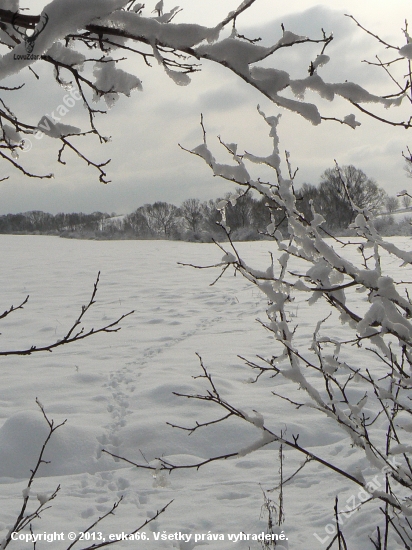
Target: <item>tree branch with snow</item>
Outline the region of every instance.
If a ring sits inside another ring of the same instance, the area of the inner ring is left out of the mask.
[[[117,67],[125,58],[115,58],[117,53],[134,54],[142,58],[146,66],[156,61],[176,84],[185,86],[190,83],[190,74],[200,70],[199,60],[207,60],[225,67],[279,107],[296,113],[316,125],[328,120],[336,120],[355,129],[360,124],[351,112],[341,119],[322,115],[320,105],[303,100],[307,91],[316,93],[321,101],[333,101],[338,95],[367,115],[389,124],[410,128],[412,119],[394,121],[371,111],[365,104],[395,106],[410,96],[410,78],[404,86],[393,76],[393,81],[400,91],[383,97],[373,94],[353,82],[331,83],[324,81],[320,75],[322,67],[331,60],[325,52],[333,37],[322,30],[321,37],[315,38],[298,35],[282,27],[282,34],[276,42],[266,47],[239,34],[236,27],[239,19],[254,4],[255,0],[244,1],[213,28],[199,24],[175,23],[176,8],[169,12],[162,6],[146,12],[144,5],[131,3],[125,0],[102,0],[86,6],[81,0],[69,4],[62,0],[53,0],[40,15],[26,15],[0,9],[0,42],[7,51],[0,58],[0,81],[17,74],[24,76],[25,69],[33,69],[35,61],[53,65],[56,82],[80,96],[88,112],[89,131],[63,124],[57,119],[51,122],[54,128],[45,135],[63,142],[57,159],[61,162],[61,152],[68,147],[88,165],[97,169],[101,183],[109,183],[104,168],[108,162],[99,163],[90,159],[68,137],[76,138],[92,133],[103,143],[109,139],[101,135],[95,124],[95,116],[107,111],[91,107],[91,101],[104,100],[108,108],[112,107],[121,95],[130,96],[134,90],[142,90],[141,79]],[[51,177],[52,175],[33,174],[22,167],[19,160],[19,150],[24,150],[24,140],[44,129],[40,122],[24,120],[19,114],[14,114],[3,101],[0,110],[0,145],[2,158],[29,177]],[[299,79],[292,78],[288,72],[277,68],[276,53],[285,49],[304,47],[307,43],[320,44],[320,53],[310,62],[309,75]],[[400,59],[406,60],[410,77],[409,44],[399,49]],[[261,66],[260,62],[272,59],[271,67]],[[231,34],[225,36],[224,30],[232,22]],[[88,57],[89,52],[99,53],[98,57]],[[34,33],[30,38],[25,31],[29,29]],[[66,74],[73,80],[67,80]]]

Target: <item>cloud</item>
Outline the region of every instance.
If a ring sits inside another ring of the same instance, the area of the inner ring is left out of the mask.
[[[233,90],[227,86],[221,87],[205,92],[199,95],[197,99],[197,107],[202,110],[206,109],[209,111],[221,111],[226,112],[238,109],[244,106],[250,101],[250,94],[243,90]]]
[[[317,5],[299,13],[295,13],[276,19],[272,20],[264,25],[255,25],[245,29],[246,36],[259,37],[263,38],[261,44],[267,46],[274,44],[282,37],[281,23],[288,30],[300,35],[315,39],[323,39],[323,29],[326,36],[333,35],[333,39],[324,52],[331,58],[330,62],[319,70],[319,74],[327,81],[341,82],[347,80],[353,80],[361,84],[376,83],[378,71],[362,64],[362,60],[369,57],[373,60],[375,55],[380,48],[376,40],[358,28],[352,20],[345,16],[345,11],[333,9],[322,5]],[[310,64],[322,50],[324,44],[303,44],[292,48],[283,48],[270,57],[264,64],[288,71],[293,78],[305,78]]]

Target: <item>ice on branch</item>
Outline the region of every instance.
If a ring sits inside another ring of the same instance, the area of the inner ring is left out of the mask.
[[[271,49],[232,38],[227,38],[215,44],[199,46],[196,51],[201,56],[218,62],[223,63],[239,74],[249,76],[249,65],[265,58],[270,54]]]
[[[410,454],[412,453],[412,445],[400,444],[395,446],[390,450],[390,453],[391,455],[407,453]]]
[[[35,496],[37,496],[37,499],[41,505],[43,505],[47,503],[50,499],[50,495],[49,495],[45,493],[39,493]]]
[[[265,164],[277,170],[279,169],[280,165],[280,159],[278,146],[279,144],[279,140],[276,128],[279,123],[281,115],[266,117],[265,113],[261,110],[259,104],[257,108],[259,113],[264,119],[271,129],[269,134],[273,139],[273,150],[272,154],[266,157],[255,156],[255,155],[248,153],[244,154],[244,159],[257,164]]]
[[[172,19],[176,12],[177,12],[180,10],[179,6],[176,6],[169,12],[163,14],[159,16],[154,18],[156,20],[161,23],[167,23]]]
[[[320,54],[319,56],[318,54],[313,64],[313,68],[315,69],[319,67],[321,67],[325,65],[330,61],[330,57],[324,54]]]
[[[237,454],[238,457],[243,457],[269,444],[277,440],[277,438],[273,436],[270,432],[263,431],[262,438],[246,447],[240,450]]]
[[[275,94],[280,91],[286,88],[290,83],[290,79],[289,74],[285,71],[272,68],[253,67],[250,71],[250,74],[253,79],[260,82],[262,87],[270,94]]]
[[[250,422],[258,428],[263,428],[264,426],[264,419],[263,415],[258,412],[259,411],[254,410],[255,415],[253,416],[249,415],[246,413],[242,411],[244,415],[246,421]]]
[[[250,177],[242,161],[238,160],[238,165],[229,165],[217,163],[211,152],[208,149],[206,144],[202,144],[191,151],[191,152],[203,158],[206,162],[213,170],[214,174],[223,178],[241,183],[247,183],[250,181]],[[224,204],[228,204],[226,200]]]
[[[369,310],[358,325],[358,330],[361,335],[367,334],[367,329],[375,323],[381,325],[381,335],[389,332],[396,335],[402,340],[411,341],[412,339],[412,326],[399,312],[390,300],[382,298],[376,298]]]
[[[302,41],[307,40],[307,36],[301,36],[289,31],[284,31],[283,36],[277,43],[276,46],[277,47],[281,45],[289,45]]]
[[[181,72],[172,70],[167,67],[165,67],[166,74],[178,85],[181,86],[186,86],[190,84],[191,80],[188,74]]]
[[[222,257],[221,262],[226,264],[230,263],[234,263],[237,261],[236,257],[232,254],[231,253],[227,253]]]

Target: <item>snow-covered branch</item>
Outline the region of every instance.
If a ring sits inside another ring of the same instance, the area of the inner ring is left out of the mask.
[[[358,454],[358,465],[367,464],[371,471],[383,474],[385,485],[366,481],[360,466],[356,469],[344,467],[320,456],[309,447],[300,445],[298,433],[287,439],[279,430],[276,421],[265,421],[263,412],[246,413],[223,398],[202,363],[203,375],[210,387],[202,394],[177,394],[182,397],[209,402],[222,408],[224,412],[215,419],[190,426],[177,426],[190,433],[234,417],[255,425],[263,434],[259,440],[234,454],[220,455],[221,459],[240,457],[274,441],[292,449],[363,488],[368,498],[362,502],[384,501],[385,541],[402,533],[403,548],[409,548],[411,541],[409,494],[412,484],[412,448],[407,437],[412,423],[410,402],[412,358],[412,339],[410,283],[386,274],[384,258],[388,253],[407,270],[412,264],[412,254],[380,236],[367,209],[356,206],[342,170],[336,162],[335,172],[342,188],[356,215],[351,230],[357,234],[357,239],[328,239],[322,229],[325,220],[312,203],[312,218],[307,218],[298,210],[289,155],[285,156],[289,176],[284,178],[277,129],[281,116],[268,116],[257,108],[268,126],[274,150],[267,156],[239,152],[238,144],[218,139],[232,160],[226,164],[218,162],[208,145],[206,129],[202,118],[203,143],[189,151],[209,165],[214,175],[254,190],[266,199],[273,221],[266,230],[278,248],[276,270],[273,255],[267,270],[255,269],[245,261],[230,237],[231,230],[226,223],[225,211],[230,201],[236,201],[236,195],[218,205],[230,248],[218,245],[224,256],[214,265],[224,273],[228,268],[234,269],[263,292],[268,302],[266,323],[260,323],[274,336],[274,354],[270,357],[258,356],[258,361],[246,359],[246,363],[257,375],[253,382],[257,383],[269,375],[274,381],[272,393],[289,407],[308,408],[333,421],[336,428],[348,437],[349,444]],[[296,299],[310,307],[323,299],[330,308],[330,313],[316,323],[311,342],[307,342],[292,314],[292,305]],[[248,163],[263,164],[273,169],[274,178],[266,183],[251,177]],[[294,384],[303,392],[299,400],[282,391],[289,386],[275,384],[280,379]],[[341,322],[347,338],[331,333],[330,319]],[[282,231],[276,225],[274,212],[281,209],[288,223]],[[175,466],[169,459],[164,463],[159,458],[158,469],[173,470]],[[357,359],[355,364],[348,353],[351,346],[357,346]],[[204,460],[190,467],[201,467],[209,462]],[[390,548],[381,545],[372,538],[375,548]],[[375,540],[380,541],[381,533],[378,526]],[[344,514],[335,504],[335,515]]]
[[[15,115],[3,102],[0,108],[0,127],[3,131],[0,141],[1,157],[29,177],[46,177],[26,171],[18,161],[19,149],[24,151],[24,138],[42,130],[48,136],[63,142],[58,158],[61,163],[61,152],[67,147],[89,165],[98,170],[100,182],[108,183],[104,168],[108,161],[100,163],[91,160],[68,138],[95,134],[103,144],[108,138],[100,134],[95,124],[95,116],[105,110],[90,107],[90,93],[94,100],[104,99],[110,109],[121,94],[128,96],[135,90],[143,90],[139,76],[117,68],[122,59],[112,57],[120,53],[138,55],[147,66],[156,61],[176,84],[185,86],[190,83],[190,75],[200,70],[199,61],[208,60],[225,67],[278,106],[296,113],[316,125],[328,120],[336,120],[355,129],[360,124],[351,112],[341,119],[322,115],[321,104],[322,100],[333,101],[335,97],[342,97],[362,112],[387,123],[409,128],[412,119],[394,121],[373,112],[366,105],[398,106],[410,91],[410,78],[405,86],[394,80],[399,92],[382,97],[370,92],[354,82],[327,82],[320,75],[323,66],[331,60],[325,52],[333,37],[322,31],[318,37],[301,36],[283,27],[281,35],[272,45],[264,46],[238,33],[236,26],[240,17],[254,4],[256,0],[246,0],[213,27],[175,22],[178,10],[166,11],[162,3],[153,16],[149,8],[123,0],[103,0],[86,5],[80,0],[69,3],[59,0],[53,0],[40,15],[27,15],[0,9],[0,42],[9,51],[0,56],[0,81],[33,68],[39,61],[53,65],[56,82],[76,93],[86,106],[89,117],[89,131],[61,124],[58,117],[51,121],[54,130],[47,133],[38,121],[25,122],[19,114]],[[310,62],[309,75],[299,79],[292,78],[288,72],[277,67],[277,52],[295,47],[302,48],[309,43],[320,45],[319,54]],[[319,104],[305,101],[304,97],[307,90],[319,96]],[[400,59],[408,60],[409,50],[406,46],[399,49]],[[230,22],[233,26],[230,35],[223,32]],[[97,57],[89,56],[89,52],[98,53]],[[73,80],[67,80],[66,73]],[[270,58],[271,66],[266,65]]]

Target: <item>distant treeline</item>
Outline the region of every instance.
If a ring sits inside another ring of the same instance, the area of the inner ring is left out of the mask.
[[[75,213],[66,214],[64,213],[59,213],[55,215],[39,211],[31,211],[26,213],[10,214],[0,216],[0,233],[58,233],[66,231],[76,231],[81,229],[94,230],[98,228],[102,221],[110,217],[108,213],[95,212],[91,214]]]
[[[288,230],[284,210],[268,198],[255,198],[250,191],[241,188],[223,198],[203,202],[198,199],[187,199],[179,206],[160,201],[140,207],[130,214],[122,216],[98,212],[90,214],[78,213],[65,214],[61,213],[54,215],[38,211],[0,216],[0,233],[51,234],[75,238],[118,239],[175,239],[206,242],[215,239],[225,238],[225,231],[219,226],[224,208],[226,226],[230,227],[231,235],[234,240],[255,240],[264,236],[270,224],[286,234]],[[340,174],[333,169],[326,170],[323,174],[319,185],[304,184],[296,193],[297,207],[309,223],[313,218],[313,209],[325,218],[324,227],[333,232],[346,231],[355,218],[357,212],[352,204],[356,204],[361,208],[366,208],[375,216],[386,206],[388,211],[393,201],[374,181],[370,179],[360,170],[352,166],[343,166]],[[381,226],[389,223],[380,221]]]
[[[40,211],[4,215],[0,216],[0,234],[46,234],[77,238],[119,239],[171,239],[201,241],[209,241],[215,238],[222,238],[226,234],[218,224],[222,217],[219,208],[226,199],[226,223],[236,239],[260,239],[259,231],[264,232],[271,222],[270,213],[265,201],[256,199],[248,193],[242,196],[238,196],[235,204],[230,203],[229,198],[212,200],[202,202],[197,199],[187,199],[178,207],[172,204],[160,201],[142,206],[130,214],[122,216],[99,212],[90,214],[78,213],[61,213],[54,215]]]

